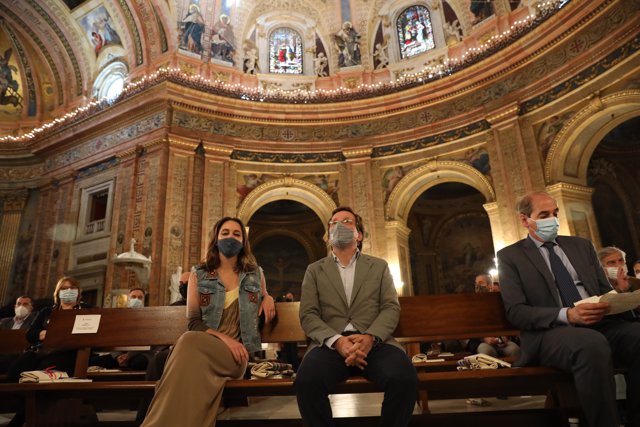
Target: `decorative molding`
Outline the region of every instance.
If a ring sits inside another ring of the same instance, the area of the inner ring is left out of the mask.
[[[21,20],[12,10],[8,8],[0,1],[0,11],[10,17],[12,21],[16,22],[22,30],[28,33],[40,50],[53,74],[57,90],[58,105],[62,105],[65,101],[63,88],[62,85],[62,80],[58,69],[53,59],[46,46],[42,41],[35,33],[28,24]]]
[[[47,23],[51,27],[62,44],[71,62],[75,77],[76,95],[81,97],[83,89],[83,82],[79,64],[74,52],[68,40],[56,23],[38,3],[38,1],[32,0],[27,0],[28,3]]]

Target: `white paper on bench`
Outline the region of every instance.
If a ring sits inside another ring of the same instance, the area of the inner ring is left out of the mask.
[[[101,315],[99,314],[94,314],[90,315],[76,315],[73,328],[71,334],[84,334],[97,333],[99,326]]]

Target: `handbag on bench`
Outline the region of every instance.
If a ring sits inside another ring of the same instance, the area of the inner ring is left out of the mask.
[[[483,353],[478,353],[478,354],[467,356],[462,359],[458,361],[458,370],[468,370],[487,369],[510,368],[511,364],[500,359],[498,359]]]

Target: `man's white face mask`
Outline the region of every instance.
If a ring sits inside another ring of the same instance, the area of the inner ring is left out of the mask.
[[[618,271],[618,267],[606,267],[606,269],[607,277],[613,280],[616,280],[617,278]],[[623,264],[622,268],[623,270],[623,274],[626,276],[628,272],[627,266]]]

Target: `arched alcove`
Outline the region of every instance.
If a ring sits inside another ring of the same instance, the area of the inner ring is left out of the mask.
[[[479,191],[484,197],[486,203],[495,201],[495,191],[485,175],[470,165],[455,161],[444,161],[434,160],[413,170],[401,179],[389,196],[385,208],[387,218],[403,220],[406,224],[409,211],[417,199],[423,192],[436,185],[447,182],[457,182],[469,185]]]
[[[285,177],[263,183],[254,189],[243,201],[238,209],[238,216],[243,222],[247,223],[253,214],[260,208],[268,203],[282,199],[296,201],[305,205],[311,209],[322,221],[326,229],[325,221],[330,217],[332,210],[336,207],[335,203],[327,193],[317,186],[305,181],[289,177]]]
[[[590,104],[575,114],[558,133],[551,144],[545,163],[545,182],[549,185],[561,182],[583,185],[587,185],[587,171],[592,154],[602,139],[614,128],[624,122],[634,117],[640,116],[640,90],[635,89],[615,93],[602,98],[593,98]]]

